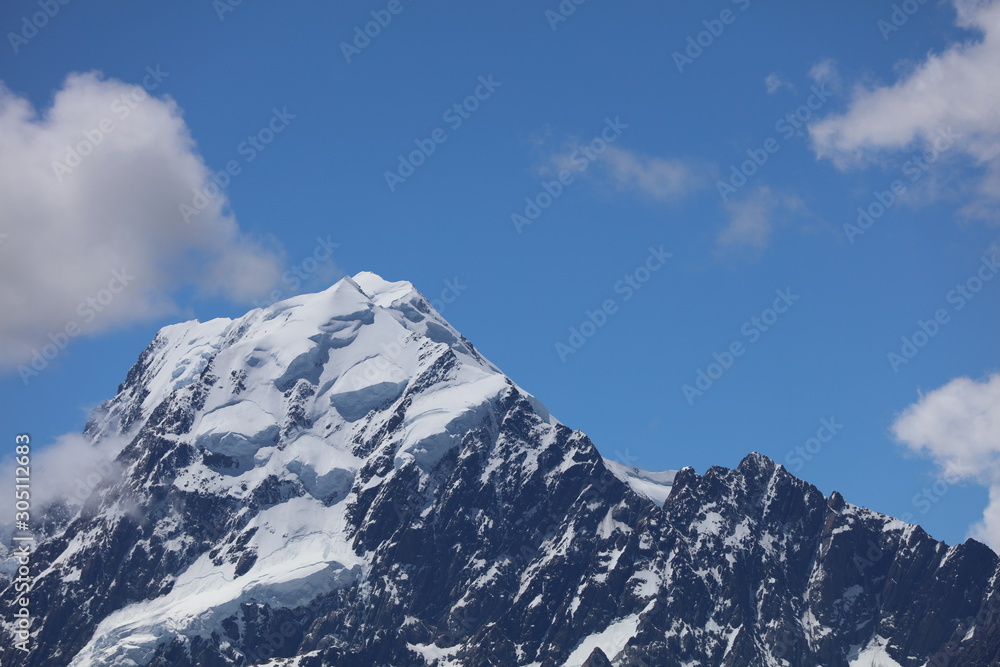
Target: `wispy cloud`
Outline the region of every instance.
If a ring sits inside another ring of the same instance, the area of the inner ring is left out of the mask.
[[[561,172],[569,172],[576,177],[585,178],[596,184],[605,186],[617,193],[637,196],[661,202],[676,202],[705,187],[711,170],[710,166],[689,159],[648,155],[621,146],[621,136],[628,131],[628,125],[617,118],[608,120],[600,135],[586,142],[574,137],[564,140],[557,149],[550,148],[553,133],[549,128],[544,135],[538,135],[534,142],[534,148],[540,156],[534,168],[540,175],[551,177]]]
[[[836,61],[832,59],[828,58],[820,61],[812,66],[808,73],[809,78],[815,83],[819,85],[823,85],[833,90],[838,96],[843,87],[843,82]]]
[[[727,224],[717,237],[717,247],[723,251],[744,248],[762,250],[768,247],[777,224],[787,221],[790,217],[808,212],[804,202],[796,196],[774,192],[769,187],[763,187],[744,198],[727,202],[725,207],[728,217]]]
[[[615,187],[622,191],[640,193],[658,201],[676,201],[702,186],[703,179],[693,171],[691,165],[680,159],[666,159],[653,156],[644,155],[615,146],[610,146],[606,152],[605,159],[608,175]]]
[[[707,180],[708,168],[694,161],[678,158],[666,158],[641,153],[610,143],[599,151],[594,151],[591,144],[585,144],[574,140],[566,143],[559,151],[547,155],[538,170],[546,174],[552,174],[564,169],[581,175],[608,186],[618,193],[635,195],[661,202],[676,202],[705,187]]]
[[[777,72],[772,72],[765,77],[764,82],[766,91],[768,95],[773,95],[783,88],[794,90],[794,86],[786,80]]]
[[[63,503],[77,510],[95,490],[117,480],[121,469],[114,459],[130,440],[124,436],[103,438],[96,444],[80,434],[67,434],[58,437],[52,444],[33,450],[31,471],[32,505],[41,512],[56,503]],[[14,503],[3,503],[0,515],[0,526],[13,524]],[[14,478],[15,460],[7,458],[0,462],[0,470],[9,480]]]

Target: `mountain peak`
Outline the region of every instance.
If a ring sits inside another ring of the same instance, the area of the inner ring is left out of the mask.
[[[999,598],[996,557],[973,542],[950,551],[918,529],[848,504],[832,509],[817,490],[755,452],[732,470],[714,466],[701,477],[691,468],[653,473],[604,459],[586,436],[563,425],[479,353],[410,284],[363,271],[315,294],[299,295],[238,317],[166,326],[140,356],[114,399],[102,406],[86,431],[95,442],[123,441],[115,472],[78,513],[52,529],[36,554],[40,573],[30,596],[48,605],[36,632],[37,653],[26,665],[142,665],[267,665],[366,667],[373,664],[663,665],[780,663],[852,666],[851,649],[889,664],[924,664],[951,636],[966,645],[965,655],[995,655],[996,639],[959,625]],[[885,587],[894,580],[914,580],[911,598]],[[914,626],[910,618],[924,618],[933,632]],[[13,660],[7,641],[0,660]]]
[[[417,292],[412,284],[407,281],[401,281],[391,282],[370,271],[362,271],[353,276],[352,282],[358,286],[376,304],[383,307],[390,307],[396,300]]]

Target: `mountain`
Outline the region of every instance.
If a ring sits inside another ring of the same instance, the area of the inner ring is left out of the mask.
[[[585,434],[566,427],[486,359],[409,284],[361,273],[317,294],[299,296],[237,318],[183,323],[162,329],[129,372],[117,395],[94,412],[83,434],[93,445],[121,442],[114,468],[81,505],[55,505],[33,557],[36,575],[30,598],[35,617],[29,655],[14,649],[14,626],[5,614],[0,659],[4,665],[171,665],[420,666],[532,665],[538,667],[765,665],[881,666],[996,665],[1000,659],[998,556],[975,540],[949,547],[913,526],[824,494],[760,454],[749,454],[736,468],[650,473],[605,460]],[[16,596],[8,576],[1,598],[8,609]]]

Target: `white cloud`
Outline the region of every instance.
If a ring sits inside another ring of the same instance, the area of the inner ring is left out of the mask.
[[[670,159],[642,154],[609,143],[599,151],[593,150],[593,143],[589,147],[573,140],[559,153],[551,154],[539,168],[540,173],[551,176],[562,170],[568,170],[578,177],[588,177],[611,187],[617,191],[638,194],[658,201],[669,202],[678,201],[691,193],[704,187],[706,170],[681,159]]]
[[[983,513],[983,519],[972,526],[970,532],[971,537],[990,546],[1000,554],[1000,485],[990,485],[989,494],[989,502]]]
[[[767,94],[771,95],[777,93],[782,88],[794,89],[794,87],[776,72],[772,72],[765,77],[764,83]]]
[[[828,58],[813,65],[810,69],[808,75],[813,82],[819,85],[824,85],[838,94],[842,88],[842,81],[836,61],[832,59]]]
[[[124,437],[105,437],[96,445],[82,435],[70,434],[58,437],[54,443],[43,448],[33,446],[31,457],[31,504],[40,516],[52,503],[63,502],[74,508],[78,508],[98,488],[117,479],[120,473],[120,467],[114,460],[129,440]],[[13,521],[13,503],[4,502],[0,507],[0,525],[10,525]],[[15,462],[11,457],[0,463],[0,470],[6,479],[14,480]]]
[[[957,25],[977,33],[977,38],[951,45],[941,53],[928,55],[925,60],[908,69],[899,80],[888,86],[858,86],[845,113],[817,121],[809,128],[817,155],[833,160],[841,168],[847,168],[888,153],[932,145],[939,133],[950,129],[959,136],[957,150],[985,169],[988,176],[979,183],[979,196],[994,200],[1000,197],[1000,180],[997,159],[1000,154],[1000,79],[996,66],[1000,59],[1000,1],[980,2],[969,0],[956,0]],[[974,202],[964,211],[971,215],[984,215],[983,202]]]
[[[681,160],[642,155],[616,146],[609,146],[604,157],[610,178],[618,189],[639,192],[659,201],[671,201],[681,198],[700,185],[700,179],[695,176],[688,164]]]
[[[920,397],[918,402],[908,407],[893,423],[892,432],[897,439],[914,452],[930,458],[938,465],[944,478],[951,482],[971,480],[990,488],[990,504],[984,511],[984,519],[972,528],[973,536],[1000,551],[1000,374],[995,374],[983,383],[966,378],[955,379],[944,386]]]
[[[178,207],[192,202],[195,189],[205,187],[209,174],[175,102],[150,96],[145,89],[90,73],[70,75],[44,114],[0,83],[0,202],[0,304],[5,315],[0,323],[0,371],[30,361],[32,355],[71,324],[88,334],[115,329],[175,311],[171,293],[181,287],[242,301],[263,295],[280,276],[279,253],[242,233],[222,194],[215,197],[186,225]],[[71,147],[80,158],[67,157]]]
[[[793,214],[804,212],[806,208],[802,200],[797,197],[773,192],[770,188],[762,187],[749,196],[742,199],[729,201],[724,205],[730,220],[717,237],[717,245],[723,249],[734,249],[738,247],[746,247],[761,250],[768,246],[775,227]]]

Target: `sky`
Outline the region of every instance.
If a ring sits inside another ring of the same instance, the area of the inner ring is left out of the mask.
[[[585,0],[442,3],[402,0],[361,3],[91,3],[11,0],[0,11],[0,341],[0,436],[11,454],[16,434],[29,433],[38,452],[74,440],[92,408],[110,397],[160,327],[181,320],[239,316],[250,308],[327,286],[362,269],[414,284],[479,350],[569,426],[586,432],[606,457],[649,470],[735,466],[750,451],[762,452],[824,492],[915,523],[952,545],[973,536],[1000,549],[1000,266],[996,265],[1000,238],[1000,1],[777,3],[742,0],[687,4]]]

